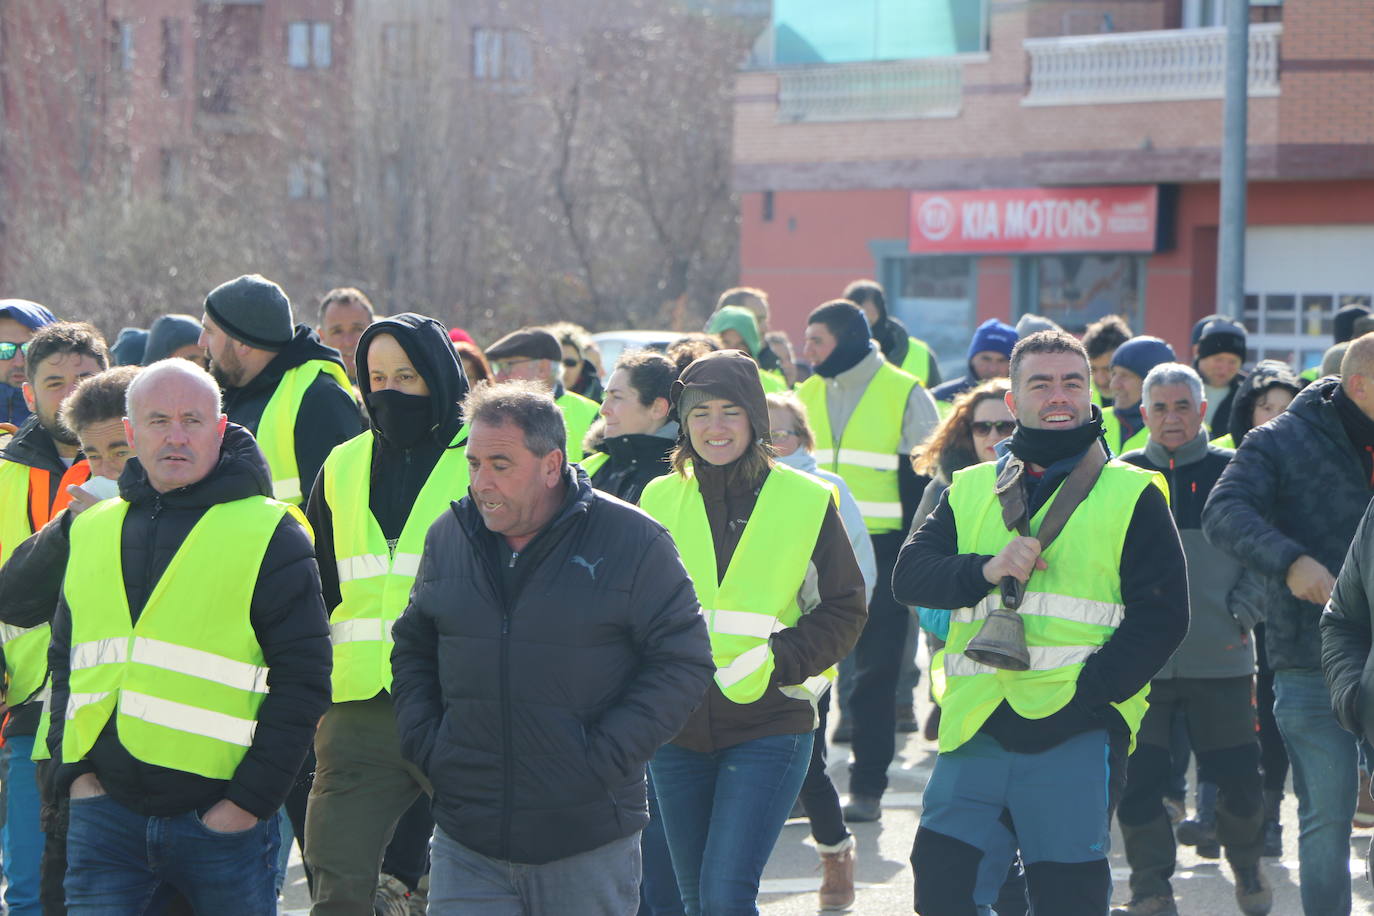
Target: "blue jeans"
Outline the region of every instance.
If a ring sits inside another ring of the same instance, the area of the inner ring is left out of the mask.
[[[650,822],[641,833],[642,875],[638,916],[683,916],[684,911],[658,805],[653,779],[650,774],[647,779],[647,797]]]
[[[521,864],[487,857],[458,843],[438,825],[431,840],[431,871],[427,913],[431,916],[550,916],[572,912],[594,916],[634,916],[639,905],[640,837],[638,832],[591,850],[539,865]]]
[[[3,868],[8,884],[4,894],[7,912],[13,916],[42,916],[40,897],[40,870],[44,841],[40,826],[40,800],[32,754],[35,738],[29,735],[8,737],[3,750],[4,777],[7,791],[5,821],[0,837],[3,847]]]
[[[672,861],[687,916],[753,916],[758,912],[756,904],[762,872],[801,788],[809,764],[814,734],[809,733],[759,738],[711,753],[694,752],[671,744],[661,747],[650,764]]]
[[[169,817],[148,817],[135,813],[106,795],[71,800],[68,836],[68,869],[65,882],[68,911],[73,916],[141,916],[162,885],[171,884],[184,894],[198,916],[276,916],[276,880],[281,834],[277,814],[240,833],[220,833],[207,828],[196,811]]]
[[[1290,759],[1295,790],[1299,801],[1299,843],[1301,899],[1306,916],[1347,916],[1351,911],[1350,842],[1358,788],[1357,738],[1340,727],[1332,711],[1328,689],[1321,671],[1276,670],[1274,714]]]

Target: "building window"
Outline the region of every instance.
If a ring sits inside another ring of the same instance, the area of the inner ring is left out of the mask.
[[[1265,359],[1277,359],[1287,362],[1300,372],[1320,366],[1326,349],[1331,345],[1334,313],[1349,304],[1371,308],[1371,292],[1288,291],[1246,294],[1243,321],[1247,334],[1247,363]]]
[[[1134,330],[1143,327],[1145,258],[1132,254],[1063,254],[1021,258],[1021,284],[1018,314],[1033,313],[1050,319],[1072,333],[1082,333],[1088,325],[1109,314],[1120,314]]]
[[[484,81],[522,84],[528,82],[532,74],[532,50],[529,38],[525,33],[514,29],[475,28],[473,34],[472,74],[475,79]]]
[[[383,26],[381,47],[382,69],[384,74],[395,77],[406,77],[415,75],[417,71],[417,26],[412,23],[394,23]]]
[[[182,151],[164,148],[161,152],[161,168],[162,190],[164,199],[170,199],[180,196],[185,189],[186,157]]]
[[[327,22],[300,22],[288,23],[287,40],[287,56],[289,66],[298,69],[326,69],[332,65],[332,24]]]
[[[183,22],[179,19],[162,19],[162,51],[161,80],[164,93],[173,96],[180,94],[182,86],[183,34]]]
[[[322,200],[328,197],[328,184],[326,168],[323,159],[316,157],[299,157],[291,162],[288,167],[287,183],[288,197],[293,200]]]
[[[972,333],[975,310],[975,258],[962,255],[883,257],[881,261],[881,279],[888,292],[889,312],[906,326],[911,335],[928,343],[939,358],[942,375],[950,379],[965,374],[965,353]]]
[[[117,78],[125,78],[134,70],[134,26],[132,22],[117,20],[113,20],[111,24],[110,49],[111,53],[111,67]]]

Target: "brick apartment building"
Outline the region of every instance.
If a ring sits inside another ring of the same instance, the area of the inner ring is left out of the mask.
[[[1214,310],[1225,32],[1219,0],[962,0],[922,5],[884,0],[848,5],[845,22],[827,18],[823,4],[774,0],[772,25],[736,83],[734,168],[741,209],[741,280],[771,291],[778,324],[796,334],[809,310],[858,277],[875,276],[886,285],[894,313],[937,348],[946,367],[958,368],[972,327],[989,316],[1010,320],[1028,312],[1043,313],[1075,331],[1110,311],[1126,314],[1135,330],[1165,337],[1185,354],[1191,323]],[[1314,366],[1330,342],[1330,317],[1340,305],[1374,298],[1374,4],[1367,0],[1251,0],[1246,324],[1251,332],[1252,358],[1275,357]]]

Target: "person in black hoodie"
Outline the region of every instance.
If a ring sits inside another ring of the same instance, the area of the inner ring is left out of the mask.
[[[858,280],[848,284],[840,298],[853,302],[863,310],[870,326],[873,339],[877,341],[887,362],[916,377],[923,387],[931,390],[942,381],[935,353],[925,342],[910,336],[903,323],[889,315],[882,286],[872,280]]]
[[[274,496],[288,502],[301,504],[331,448],[361,431],[360,417],[339,352],[324,345],[314,330],[303,324],[294,324],[291,305],[281,287],[258,275],[247,275],[219,286],[207,296],[199,345],[209,353],[211,371],[223,388],[223,408],[230,421],[249,429],[258,439],[273,472]],[[268,421],[279,411],[290,411],[291,441],[278,441],[277,424]],[[289,400],[296,385],[307,386],[294,408]],[[286,384],[282,399],[275,397]]]
[[[55,794],[71,796],[66,892],[69,905],[140,909],[164,883],[185,893],[199,916],[275,913],[279,811],[328,701],[330,646],[311,539],[290,508],[270,499],[270,472],[252,436],[219,413],[219,391],[205,371],[185,360],[169,360],[144,370],[129,390],[129,433],[137,456],[127,462],[119,480],[121,496],[86,510],[73,524],[68,572],[51,628],[52,709],[47,745],[55,761]],[[113,684],[114,701],[103,707],[87,693],[95,683]],[[242,695],[259,693],[250,729],[242,728]],[[132,654],[93,651],[113,626],[112,644],[134,646]],[[92,576],[91,568],[111,564],[117,572],[113,581]],[[198,594],[193,604],[177,605],[175,595]]]
[[[315,914],[370,912],[378,886],[377,865],[400,819],[430,787],[422,773],[401,757],[391,694],[389,625],[404,609],[425,531],[438,516],[466,490],[468,476],[463,445],[466,435],[459,406],[469,387],[443,325],[428,317],[407,313],[378,320],[364,331],[358,343],[358,382],[372,429],[336,449],[326,462],[307,503],[307,516],[315,532],[325,607],[330,612],[335,651],[333,703],[320,726],[316,742],[317,770],[306,813],[304,858],[311,871]],[[424,869],[425,848],[432,825],[425,810],[398,832],[386,873],[414,893]]]
[[[636,504],[644,488],[650,481],[670,472],[669,456],[676,443],[680,426],[669,418],[671,385],[678,375],[677,367],[662,354],[647,350],[636,350],[622,357],[608,380],[604,400],[600,408],[602,437],[596,447],[598,452],[580,462],[591,476],[593,487]]]

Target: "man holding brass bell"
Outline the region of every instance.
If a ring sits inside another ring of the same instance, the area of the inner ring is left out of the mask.
[[[1101,916],[1109,906],[1112,882],[1108,861],[1110,816],[1125,776],[1125,759],[1146,709],[1149,682],[1181,642],[1189,622],[1185,558],[1160,475],[1111,459],[1102,439],[1102,412],[1091,404],[1088,359],[1079,341],[1060,331],[1042,331],[1021,340],[1013,351],[1008,405],[1019,422],[1007,450],[998,460],[960,470],[928,520],[904,544],[894,572],[894,593],[903,604],[954,610],[942,661],[945,677],[937,763],[924,795],[922,817],[912,854],[916,911],[924,916],[968,913],[993,903],[1019,849],[1033,913]]]

